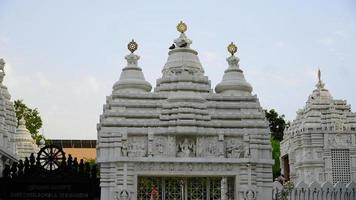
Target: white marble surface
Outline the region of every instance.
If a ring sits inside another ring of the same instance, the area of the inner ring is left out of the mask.
[[[291,122],[290,127],[286,129],[284,139],[281,143],[281,156],[289,155],[291,177],[293,181],[298,182],[303,181],[308,184],[314,181],[321,183],[325,181],[336,182],[333,177],[332,172],[332,158],[331,154],[334,149],[347,149],[350,153],[350,171],[349,175],[351,180],[356,181],[356,113],[351,112],[351,106],[344,100],[337,100],[333,98],[329,91],[325,88],[325,84],[321,80],[319,71],[319,80],[315,89],[309,97],[304,108],[298,110],[296,119]]]
[[[112,94],[108,96],[98,126],[97,161],[100,165],[101,179],[101,199],[112,199],[123,191],[129,191],[131,199],[135,200],[137,195],[137,176],[191,176],[227,176],[235,178],[235,199],[269,199],[272,189],[272,169],[271,149],[268,132],[268,125],[263,111],[256,96],[251,94],[252,88],[246,81],[238,65],[238,59],[234,56],[228,58],[229,66],[225,73],[221,83],[216,87],[217,94],[213,92],[208,77],[204,75],[204,71],[198,57],[198,52],[190,47],[193,42],[183,33],[174,41],[176,47],[168,52],[168,59],[162,70],[162,77],[158,78],[154,91],[150,92],[151,86],[144,78],[141,69],[137,67],[137,62],[133,62],[124,68],[119,81],[115,83]],[[133,53],[126,57],[137,61],[139,57]]]
[[[13,104],[11,101],[11,97],[6,86],[2,84],[5,76],[5,61],[2,59],[0,59],[0,172],[2,172],[5,164],[10,164],[17,160],[15,152],[15,143],[13,142],[13,138],[16,131],[17,120]],[[2,173],[0,173],[0,176],[2,176]]]

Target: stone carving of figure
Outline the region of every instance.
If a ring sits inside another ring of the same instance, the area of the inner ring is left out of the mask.
[[[344,124],[340,119],[336,121],[335,122],[335,130],[340,131],[344,130],[343,129]]]
[[[127,142],[126,141],[122,143],[121,151],[122,155],[123,156],[127,156],[128,154],[127,150],[128,148]]]
[[[335,135],[329,135],[328,142],[330,146],[335,147],[343,147],[351,145],[352,143],[351,135],[333,134]]]
[[[178,156],[181,157],[188,157],[193,156],[194,152],[194,147],[196,146],[192,143],[189,143],[188,139],[186,138],[184,138],[184,141],[178,145]]]
[[[243,143],[239,142],[235,142],[231,141],[232,142],[229,142],[226,148],[227,157],[230,158],[240,158],[245,157],[245,147]]]

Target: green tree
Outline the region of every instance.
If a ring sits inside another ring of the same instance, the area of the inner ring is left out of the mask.
[[[26,123],[26,127],[29,131],[31,133],[32,137],[36,142],[36,144],[39,144],[43,137],[44,141],[45,139],[43,135],[39,133],[39,131],[42,126],[42,120],[40,116],[40,114],[37,108],[33,109],[29,108],[23,101],[24,100],[14,100],[14,105],[18,122],[22,117],[25,119]]]
[[[270,130],[271,138],[270,137],[272,148],[272,157],[274,160],[274,164],[272,168],[273,170],[273,179],[274,179],[280,175],[281,175],[280,160],[280,141],[282,141],[283,140],[284,130],[288,125],[290,123],[286,123],[285,118],[284,120],[285,115],[280,115],[273,109],[269,110],[265,110],[266,117],[269,122],[269,126]]]
[[[269,110],[265,110],[266,118],[267,118],[269,122],[269,126],[271,134],[274,138],[275,139],[281,141],[283,140],[284,130],[286,128],[287,124],[284,118],[285,117],[284,115],[280,115],[273,109]]]
[[[274,161],[274,163],[272,167],[273,175],[273,179],[281,175],[280,160],[280,141],[277,140],[272,137],[271,139],[272,151],[272,158]]]

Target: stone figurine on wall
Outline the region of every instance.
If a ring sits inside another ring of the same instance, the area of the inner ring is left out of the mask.
[[[195,155],[195,143],[193,139],[185,138],[181,140],[180,140],[178,144],[177,145],[177,156],[180,157],[194,157]]]
[[[237,139],[232,139],[232,138],[226,141],[226,154],[228,158],[244,158],[246,153],[249,153],[246,150],[245,144]]]
[[[128,156],[131,157],[144,157],[146,156],[147,138],[142,137],[138,136],[133,136],[128,138]]]

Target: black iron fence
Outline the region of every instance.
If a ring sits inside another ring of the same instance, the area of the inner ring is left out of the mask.
[[[67,158],[61,147],[53,145],[44,146],[38,153],[36,158],[33,153],[29,158],[27,158],[23,161],[16,162],[11,165],[12,166],[6,165],[3,171],[3,176],[0,180],[0,200],[21,200],[25,199],[29,200],[56,199],[76,199],[81,200],[88,199],[88,200],[100,198],[100,191],[97,167],[95,164],[91,165],[82,159],[78,162],[77,158],[73,158],[69,154]]]

